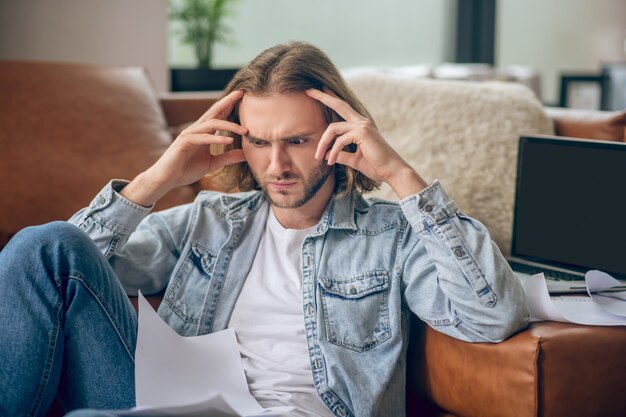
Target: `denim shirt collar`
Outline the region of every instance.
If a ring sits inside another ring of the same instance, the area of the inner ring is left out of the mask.
[[[315,234],[323,234],[329,229],[342,229],[356,231],[357,227],[355,220],[355,216],[357,207],[366,206],[362,197],[358,191],[351,191],[353,192],[339,198],[332,197],[321,218]],[[267,199],[264,193],[260,191],[251,191],[235,195],[230,195],[226,194],[221,197],[221,201],[228,214],[226,218],[230,221],[239,221],[256,212],[265,204],[267,203]]]
[[[324,233],[329,229],[342,229],[354,231],[358,230],[355,221],[355,208],[358,201],[361,198],[359,193],[354,191],[349,194],[338,198],[333,197],[323,214],[318,225],[318,232],[320,234]]]
[[[247,192],[234,194],[223,194],[220,198],[221,202],[227,213],[226,218],[229,222],[242,220],[251,214],[255,213],[266,201],[265,195],[259,191],[251,191]]]

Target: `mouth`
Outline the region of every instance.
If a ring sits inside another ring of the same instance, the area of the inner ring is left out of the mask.
[[[270,182],[269,185],[273,188],[279,190],[284,190],[288,189],[296,184],[296,182]]]

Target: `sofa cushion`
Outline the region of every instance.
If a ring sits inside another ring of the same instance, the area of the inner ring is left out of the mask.
[[[557,135],[578,138],[584,138],[611,141],[626,141],[626,110],[621,111],[607,112],[569,109],[561,108],[547,108],[547,112],[554,121],[555,130]]]
[[[553,134],[552,122],[531,90],[518,83],[426,80],[413,80],[378,74],[348,77],[347,82],[371,113],[381,132],[394,148],[429,182],[438,178],[462,210],[487,226],[494,240],[505,254],[509,254],[512,223],[518,140],[521,134]],[[374,194],[382,198],[397,199],[395,193],[386,186]]]
[[[626,342],[626,328],[619,326],[586,326],[567,323],[545,322],[531,323],[528,330],[519,333],[499,344],[481,343],[469,343],[454,339],[425,326],[422,343],[416,345],[415,355],[423,355],[424,359],[420,382],[422,390],[441,408],[451,413],[471,417],[527,417],[544,416],[557,417],[580,416],[621,416],[626,408],[626,396],[622,395],[626,358],[623,353]]]
[[[152,164],[165,150],[171,142],[161,108],[146,72],[142,68],[96,66],[92,65],[0,61],[0,144],[2,148],[0,159],[0,247],[4,246],[10,237],[23,227],[68,218],[76,211],[89,203],[95,194],[112,178],[131,179]],[[192,187],[183,187],[172,191],[160,201],[157,209],[191,201],[194,195]]]

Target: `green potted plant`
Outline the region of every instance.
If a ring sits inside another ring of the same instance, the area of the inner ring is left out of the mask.
[[[216,69],[212,67],[214,46],[218,43],[231,43],[232,31],[224,22],[225,18],[233,13],[231,7],[237,0],[180,0],[170,2],[171,7],[170,18],[174,21],[181,22],[181,29],[179,33],[182,37],[182,42],[192,46],[195,54],[197,67],[192,69],[188,68],[173,68],[171,73],[172,85],[172,91],[187,91],[222,90],[237,70],[232,68]]]

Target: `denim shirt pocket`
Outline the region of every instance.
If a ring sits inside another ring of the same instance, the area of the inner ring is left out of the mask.
[[[335,277],[323,276],[318,278],[318,282],[321,288],[321,296],[326,332],[328,341],[339,346],[359,352],[367,351],[382,343],[391,337],[388,299],[389,275],[387,271],[376,270],[348,276]]]
[[[212,273],[213,267],[215,263],[216,256],[200,245],[192,243],[190,249],[172,281],[171,281],[165,294],[164,299],[167,304],[174,313],[181,318],[184,322],[194,324],[198,323],[202,312]]]

